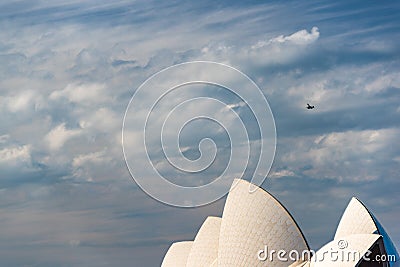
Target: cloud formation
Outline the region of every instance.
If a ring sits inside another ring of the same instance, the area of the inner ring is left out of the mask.
[[[48,145],[49,149],[53,151],[58,150],[63,147],[66,142],[70,139],[80,134],[80,130],[72,130],[66,129],[65,124],[66,123],[62,123],[54,128],[45,136],[45,140]]]
[[[313,249],[327,241],[336,221],[350,196],[356,195],[369,205],[398,245],[400,238],[398,227],[399,201],[398,186],[400,148],[398,144],[400,107],[398,4],[385,7],[379,3],[367,3],[361,9],[358,3],[302,2],[260,4],[235,1],[217,3],[210,1],[191,3],[176,2],[130,1],[99,2],[59,1],[44,4],[40,1],[0,3],[0,211],[2,215],[2,227],[0,231],[0,255],[7,266],[35,264],[42,266],[122,266],[158,266],[170,242],[193,238],[192,234],[208,215],[221,215],[223,200],[202,208],[189,210],[177,209],[160,204],[143,193],[131,179],[125,165],[121,149],[121,131],[123,115],[130,98],[138,86],[152,74],[170,65],[191,60],[210,60],[230,64],[249,75],[262,89],[270,104],[275,117],[278,137],[277,157],[264,187],[282,200],[300,224]],[[198,139],[206,132],[222,139],[217,128],[209,125],[201,129],[187,128],[183,140],[186,156],[195,158],[198,153]],[[243,104],[229,95],[218,92],[217,96],[233,109],[246,116],[247,112]],[[133,148],[140,129],[133,126],[128,132]],[[187,106],[186,113],[208,109],[207,105]],[[181,92],[174,95],[174,101],[197,94]],[[312,112],[305,109],[306,102],[317,106]],[[252,133],[254,146],[259,142],[256,134]]]
[[[320,34],[319,31],[318,27],[314,26],[313,28],[312,26],[311,32],[309,32],[305,29],[296,32],[292,34],[287,36],[281,35],[273,38],[265,42],[266,41],[260,41],[255,45],[252,46],[253,49],[259,48],[276,43],[281,44],[287,43],[291,43],[297,45],[306,45],[314,43],[318,39]]]

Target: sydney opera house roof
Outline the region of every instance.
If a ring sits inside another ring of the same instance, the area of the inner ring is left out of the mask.
[[[172,244],[164,258],[162,265],[163,267],[182,266],[186,266],[189,253],[190,253],[192,245],[193,245],[193,241],[183,241],[181,242],[177,242]]]
[[[268,266],[314,267],[325,266],[361,267],[368,266],[398,266],[399,256],[394,245],[381,225],[365,206],[357,198],[352,198],[345,211],[338,226],[334,239],[315,252],[310,249],[303,234],[293,218],[283,205],[271,195],[261,188],[253,192],[249,190],[251,184],[245,180],[235,179],[227,198],[222,217],[208,217],[202,225],[193,241],[184,241],[173,243],[168,250],[162,262],[162,267],[192,267],[197,266],[201,267]]]

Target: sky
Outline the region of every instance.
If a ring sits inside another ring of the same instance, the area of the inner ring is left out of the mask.
[[[262,187],[271,193],[290,211],[302,230],[312,249],[317,249],[331,240],[341,215],[352,196],[358,197],[378,218],[396,245],[400,248],[400,193],[400,46],[400,4],[395,1],[288,1],[284,3],[276,1],[136,1],[0,1],[0,259],[5,266],[159,266],[171,242],[193,239],[198,229],[207,216],[221,216],[225,198],[199,208],[178,208],[160,203],[143,192],[133,180],[127,168],[122,150],[121,132],[124,113],[133,94],[147,78],[166,67],[179,63],[197,60],[213,61],[231,65],[248,75],[262,90],[274,115],[277,137],[276,155],[270,172]],[[202,133],[194,124],[185,134],[182,142],[188,149],[187,157],[196,158],[196,149]],[[214,125],[204,128],[204,133],[214,136],[220,129]],[[226,160],[222,155],[215,168],[206,175],[217,173]],[[252,123],[245,107],[238,104],[237,109]],[[232,96],[221,94],[219,98],[232,104]],[[316,106],[312,111],[305,109],[307,102]],[[208,106],[197,106],[196,111],[206,110]],[[244,155],[232,156],[239,163]],[[133,134],[130,146],[135,147],[135,138]],[[227,143],[216,142],[222,149]],[[214,92],[207,87],[202,92]],[[202,183],[208,177],[198,177]]]

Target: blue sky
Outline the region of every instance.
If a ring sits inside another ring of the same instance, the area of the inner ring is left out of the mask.
[[[125,166],[121,146],[121,125],[126,106],[135,89],[152,74],[170,65],[191,60],[210,60],[229,64],[249,75],[259,86],[268,100],[275,118],[277,133],[277,154],[269,176],[262,186],[280,199],[296,219],[314,250],[331,239],[342,212],[352,196],[358,196],[380,220],[399,248],[400,244],[399,214],[400,156],[399,136],[400,132],[400,24],[398,18],[400,3],[393,1],[320,1],[266,2],[252,1],[245,4],[240,1],[167,1],[85,1],[0,1],[0,179],[0,256],[5,266],[158,266],[172,241],[193,239],[196,231],[207,216],[222,214],[224,199],[200,208],[184,209],[167,206],[150,198],[133,182]],[[315,103],[316,109],[310,112],[304,108],[307,102]]]

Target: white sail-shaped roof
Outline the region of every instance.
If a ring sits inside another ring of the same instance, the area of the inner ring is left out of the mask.
[[[194,241],[190,252],[188,258],[187,263],[187,267],[200,267],[209,266],[216,260],[218,253],[218,243],[220,231],[221,222],[221,218],[217,217],[208,217],[203,224],[197,234]]]
[[[349,203],[341,219],[335,234],[335,239],[345,238],[349,235],[356,234],[372,234],[372,233],[381,235],[383,240],[383,253],[389,255],[393,255],[397,259],[399,259],[399,255],[395,246],[391,240],[389,236],[383,227],[377,219],[366,207],[363,203],[356,198],[353,197]],[[396,266],[400,265],[398,262],[389,262],[389,266]]]
[[[366,208],[358,199],[353,197],[349,203],[344,213],[343,214],[339,224],[337,228],[336,233],[334,239],[339,239],[346,236],[354,234],[371,234],[376,233],[377,229],[376,225],[368,210]]]
[[[287,211],[275,198],[261,188],[251,193],[249,193],[250,183],[244,180],[240,180],[236,179],[227,198],[223,214],[219,240],[218,263],[218,267],[244,266],[273,266],[266,261],[260,261],[256,254],[267,245],[268,249],[277,251],[282,249],[287,251],[296,250],[300,252],[308,249],[308,245],[296,223]],[[277,267],[290,265],[294,261],[281,262],[275,259],[272,264]]]
[[[365,254],[379,241],[382,247],[382,239],[380,235],[374,234],[356,234],[347,236],[345,239],[336,239],[330,242],[317,251],[310,261],[310,267],[328,267],[332,266],[337,267],[354,267],[358,265],[363,259],[364,255],[369,256]]]
[[[380,256],[390,256],[381,266],[399,267],[399,255],[389,236],[374,215],[357,198],[352,198],[341,219],[336,232],[334,240],[324,246],[310,259],[304,256],[312,254],[302,233],[294,220],[285,208],[271,195],[262,189],[254,190],[255,186],[244,180],[235,179],[226,201],[222,218],[214,217],[208,217],[200,229],[194,241],[175,242],[169,249],[165,256],[162,267],[191,267],[195,266],[218,267],[266,266],[283,267],[325,267],[334,266],[345,267],[368,266],[370,262],[363,259],[363,255]],[[296,251],[299,260],[283,255],[286,260],[280,260],[278,256],[279,251],[289,252]],[[260,260],[260,254],[265,255],[264,260]]]
[[[192,247],[193,241],[184,241],[180,242],[177,242],[172,244],[168,250],[166,254],[162,263],[161,267],[186,267],[187,259],[189,254]]]

